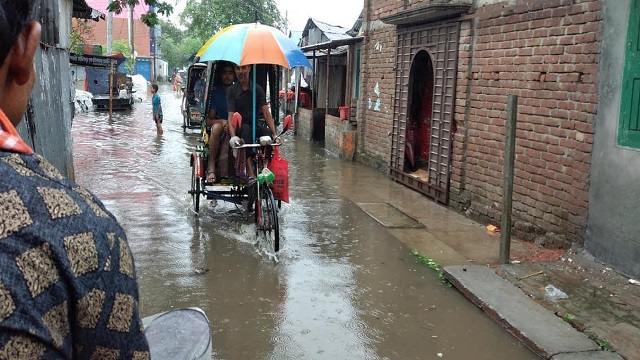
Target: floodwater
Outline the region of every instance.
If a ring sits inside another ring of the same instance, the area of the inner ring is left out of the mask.
[[[126,230],[135,259],[140,291],[140,305],[143,316],[178,308],[197,306],[205,311],[211,323],[214,357],[218,359],[535,359],[538,358],[454,289],[442,285],[434,271],[417,262],[408,248],[391,235],[388,230],[348,199],[348,194],[397,185],[380,173],[357,163],[342,163],[319,147],[289,135],[282,151],[290,166],[291,204],[283,204],[280,214],[282,239],[277,262],[254,247],[254,226],[238,214],[233,204],[202,202],[200,214],[195,216],[189,193],[191,171],[188,156],[198,144],[198,135],[191,131],[183,134],[179,100],[166,85],[160,89],[165,117],[163,137],[156,136],[149,99],[136,103],[134,111],[115,113],[110,122],[108,113],[77,113],[73,125],[74,152],[76,180],[97,194]]]

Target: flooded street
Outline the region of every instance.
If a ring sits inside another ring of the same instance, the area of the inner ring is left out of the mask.
[[[73,125],[75,180],[97,194],[126,230],[135,259],[140,289],[140,303],[143,316],[178,308],[197,306],[205,311],[211,322],[214,357],[220,359],[536,359],[538,358],[454,289],[441,284],[435,272],[416,261],[409,248],[395,238],[388,229],[363,211],[355,198],[392,196],[403,189],[379,172],[357,163],[344,163],[326,153],[323,149],[289,135],[281,152],[289,160],[291,204],[283,204],[280,214],[281,248],[277,262],[261,254],[254,245],[255,230],[252,223],[243,219],[232,205],[219,202],[216,207],[203,199],[198,217],[193,211],[189,191],[191,174],[189,155],[199,143],[199,136],[193,130],[183,134],[180,101],[165,84],[160,89],[164,113],[164,135],[158,137],[152,120],[150,98],[136,104],[132,112],[115,113],[110,123],[107,113],[90,112],[76,115]]]

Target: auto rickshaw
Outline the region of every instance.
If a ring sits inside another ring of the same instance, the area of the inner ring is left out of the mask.
[[[187,69],[186,76],[186,80],[183,86],[183,97],[181,107],[183,118],[183,123],[182,127],[184,133],[188,129],[201,129],[204,120],[206,116],[205,95],[207,83],[206,77],[207,69],[207,64],[203,63],[194,63]]]

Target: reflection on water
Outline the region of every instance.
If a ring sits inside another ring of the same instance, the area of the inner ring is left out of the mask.
[[[409,251],[385,229],[344,196],[374,189],[379,194],[405,191],[381,174],[358,164],[346,164],[325,155],[323,150],[290,136],[282,150],[290,164],[291,204],[283,204],[281,211],[282,250],[277,264],[259,253],[254,245],[256,233],[251,222],[244,219],[233,205],[220,202],[215,206],[207,200],[201,200],[201,213],[197,217],[191,209],[189,156],[198,144],[197,133],[183,132],[179,101],[165,84],[160,90],[165,118],[164,135],[157,137],[149,99],[137,104],[131,112],[115,113],[110,122],[107,113],[90,112],[76,116],[73,127],[76,180],[94,191],[117,217],[127,232],[136,263],[143,316],[174,308],[197,306],[205,311],[211,321],[215,357],[222,359],[436,359],[438,352],[450,359],[536,359],[533,355],[454,290],[441,285],[433,272],[416,263]]]

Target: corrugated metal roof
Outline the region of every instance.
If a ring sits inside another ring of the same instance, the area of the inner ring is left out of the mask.
[[[347,31],[347,35],[348,34],[355,37],[356,36],[359,34],[362,24],[364,12],[364,9],[360,14],[358,18],[355,22],[351,29]]]
[[[91,19],[97,21],[100,19],[105,19],[105,14],[91,7],[87,4],[85,0],[73,0],[73,4],[72,17],[76,18],[85,19]]]
[[[306,25],[304,30],[302,33],[302,38],[308,35],[309,30],[315,27],[322,31],[323,33],[330,41],[335,40],[343,39],[353,37],[347,34],[348,29],[338,26],[331,25],[318,20],[317,19],[309,18]]]

